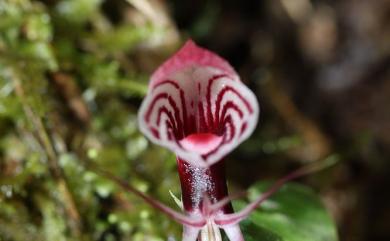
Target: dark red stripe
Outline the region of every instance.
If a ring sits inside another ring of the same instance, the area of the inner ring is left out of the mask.
[[[227,86],[223,88],[218,94],[216,102],[216,108],[217,122],[220,118],[219,113],[221,103],[224,95],[229,91],[230,91],[236,94],[244,103],[250,114],[254,113],[253,112],[253,109],[251,105],[249,103],[237,90],[230,86]],[[223,119],[223,116],[222,117]]]
[[[175,101],[174,100],[171,96],[168,96],[168,101],[170,105],[171,105],[174,110],[174,115],[177,125],[177,133],[180,133],[180,135],[183,135],[183,125],[180,116],[180,111],[177,106]],[[182,138],[182,136],[177,136],[177,138]]]
[[[235,110],[238,114],[241,119],[243,118],[243,113],[241,109],[235,104],[234,105],[233,101],[227,101],[223,107],[221,114],[221,118],[224,118],[228,110],[231,109]],[[217,121],[219,121],[218,119]]]
[[[207,82],[208,82],[206,98],[207,100],[207,109],[208,123],[209,127],[212,127],[214,122],[213,118],[213,114],[211,108],[211,88],[214,81],[221,78],[226,77],[228,76],[226,74],[222,74],[220,75],[215,75],[210,78]]]
[[[199,120],[197,128],[197,132],[200,133],[204,133],[209,131],[206,123],[205,116],[205,111],[204,111],[202,102],[199,102],[198,105],[198,116]]]
[[[169,140],[175,139],[177,139],[172,137],[175,137],[175,135],[172,130],[174,129],[171,127],[169,122],[167,121],[166,120],[166,125],[170,128],[167,128],[167,135]]]
[[[178,136],[178,132],[177,123],[176,124],[175,119],[170,111],[164,106],[163,106],[159,108],[156,125],[159,126],[160,126],[160,123],[162,114],[166,114],[168,117],[167,123],[169,124],[168,126],[172,129],[173,129],[175,136]]]
[[[225,144],[231,142],[235,134],[235,124],[234,126],[233,121],[230,115],[229,116],[225,118],[224,123],[225,129],[228,124],[230,127],[230,134],[229,139],[228,139],[223,143]]]
[[[167,115],[170,122],[172,126],[175,126],[173,127],[177,128],[177,125],[174,120],[174,118],[172,114],[165,106],[161,106],[158,111],[157,119],[156,123],[158,127],[160,124],[162,114],[165,113]],[[172,124],[174,124],[175,122],[175,125]]]
[[[176,89],[180,91],[180,98],[183,112],[182,113],[182,117],[184,128],[181,129],[183,137],[189,133],[186,133],[188,129],[187,117],[186,104],[184,93],[183,89],[180,86],[177,82],[178,81],[171,80],[167,79],[169,80],[165,80],[158,83],[152,88],[155,89],[161,86],[166,85],[171,85],[175,87]]]
[[[184,93],[184,91],[180,89],[180,96],[181,100],[183,117],[183,121],[184,127],[182,131],[182,135],[185,136],[189,134],[188,130],[187,115],[187,110],[185,98]]]
[[[176,81],[172,80],[166,80],[162,81],[158,83],[152,87],[153,90],[163,85],[168,84],[173,85],[175,88],[180,89],[181,89],[179,85]]]
[[[151,103],[148,107],[147,111],[144,118],[146,122],[149,122],[150,120],[150,116],[153,110],[155,105],[159,99],[165,99],[169,96],[165,93],[161,93],[157,95],[156,95],[151,102]]]
[[[247,128],[247,122],[244,122],[241,127],[240,132],[240,136],[244,133]]]
[[[156,128],[148,126],[150,127],[148,128],[152,131],[151,132],[155,138],[160,139],[160,136],[158,130]]]

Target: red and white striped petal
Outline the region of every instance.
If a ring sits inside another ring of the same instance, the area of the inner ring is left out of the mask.
[[[259,107],[255,96],[240,80],[238,76],[230,65],[220,57],[209,51],[196,46],[192,41],[188,41],[182,49],[160,67],[152,76],[148,93],[141,106],[139,113],[139,125],[142,132],[154,143],[166,147],[176,153],[177,156],[197,166],[208,166],[220,160],[250,135],[256,126],[259,112]]]

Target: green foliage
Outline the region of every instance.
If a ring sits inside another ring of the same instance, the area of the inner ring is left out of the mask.
[[[138,60],[132,56],[139,46],[159,34],[153,24],[146,21],[144,25],[135,25],[125,19],[113,24],[107,13],[103,12],[102,3],[115,7],[115,3],[100,0],[42,1],[18,0],[1,0],[0,5],[0,205],[0,240],[164,240],[168,235],[179,236],[180,227],[132,195],[125,193],[110,181],[97,175],[86,168],[85,164],[88,159],[93,163],[132,183],[138,188],[167,203],[174,203],[169,196],[168,189],[178,193],[179,188],[172,156],[163,150],[152,148],[147,152],[148,142],[137,130],[136,121],[137,106],[147,89],[147,73],[134,63]],[[123,9],[132,9],[127,3]],[[158,169],[159,175],[152,175]]]
[[[276,193],[267,200],[245,220],[240,224],[246,239],[250,241],[260,240],[267,241],[338,241],[335,224],[316,194],[312,190],[305,186],[291,183],[285,185],[281,190]],[[250,197],[257,197],[267,190],[269,183],[261,182],[249,189]],[[245,206],[245,202],[237,201],[234,204],[236,211]]]

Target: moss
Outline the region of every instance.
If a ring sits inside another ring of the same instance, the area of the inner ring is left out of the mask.
[[[138,105],[146,90],[148,70],[138,66],[140,46],[160,34],[149,20],[138,26],[124,17],[114,24],[107,13],[102,11],[102,1],[76,0],[58,1],[5,0],[0,2],[0,201],[0,240],[129,240],[149,238],[159,240],[170,234],[179,235],[180,227],[167,220],[132,195],[125,194],[109,181],[94,174],[86,168],[85,163],[88,158],[96,164],[107,168],[115,174],[139,185],[159,183],[157,187],[150,190],[150,194],[166,201],[170,200],[168,190],[178,190],[177,182],[168,180],[174,178],[174,169],[160,166],[171,156],[159,156],[160,162],[156,162],[169,178],[163,183],[148,173],[156,166],[146,165],[142,161],[156,158],[159,152],[145,158],[147,144],[137,131],[135,120]],[[106,1],[105,7],[115,7],[115,1]],[[131,5],[125,4],[123,11],[134,11]],[[88,155],[93,150],[94,156]]]

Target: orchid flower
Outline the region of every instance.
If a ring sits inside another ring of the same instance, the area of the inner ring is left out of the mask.
[[[159,67],[151,77],[148,93],[141,106],[139,113],[139,125],[142,132],[154,143],[166,147],[176,154],[182,190],[183,205],[188,217],[197,220],[202,220],[196,225],[184,224],[184,241],[196,240],[201,231],[201,240],[211,240],[203,237],[209,236],[216,240],[220,240],[219,227],[223,228],[231,240],[243,240],[242,235],[236,221],[232,222],[224,222],[224,215],[234,212],[230,203],[225,201],[224,205],[219,205],[221,200],[228,196],[224,170],[223,157],[236,147],[252,133],[256,126],[259,113],[259,106],[255,96],[240,80],[239,76],[227,62],[215,54],[205,49],[199,47],[190,39],[178,52]]]
[[[181,184],[184,214],[177,212],[156,200],[151,198],[124,182],[106,173],[102,173],[114,180],[127,190],[132,192],[142,198],[148,203],[183,225],[183,241],[222,241],[220,230],[222,228],[231,241],[244,241],[243,235],[238,224],[245,218],[267,198],[287,181],[311,170],[307,169],[299,170],[278,181],[268,191],[237,213],[234,213],[231,203],[232,196],[228,195],[223,158],[243,141],[249,137],[256,127],[259,113],[259,106],[255,96],[240,80],[239,76],[227,62],[217,55],[196,45],[193,41],[189,40],[180,50],[158,68],[151,77],[148,92],[140,108],[138,119],[140,129],[151,142],[167,148],[175,153],[177,158],[178,171]]]

